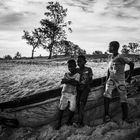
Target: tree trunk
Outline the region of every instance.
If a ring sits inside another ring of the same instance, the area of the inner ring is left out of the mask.
[[[49,50],[49,55],[48,59],[51,59],[52,55],[52,49]]]
[[[49,47],[49,55],[48,59],[51,59],[52,55],[52,53],[53,43],[51,43]]]
[[[35,48],[32,49],[32,54],[31,59],[35,58],[34,57]]]

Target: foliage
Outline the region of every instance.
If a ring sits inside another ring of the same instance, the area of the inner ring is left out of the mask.
[[[126,46],[128,45],[123,45],[122,48],[121,53],[124,54],[129,54],[130,51],[128,47]]]
[[[67,56],[75,56],[81,54],[86,54],[86,51],[82,49],[77,45],[70,41],[64,40],[62,40],[58,43],[60,44],[56,47],[58,48],[54,48],[53,52],[56,56],[56,54],[60,54],[61,56],[61,54]]]
[[[41,45],[42,43],[43,48],[49,51],[49,58],[51,58],[52,54],[54,50],[56,51],[57,49],[57,45],[58,47],[61,40],[66,40],[66,29],[68,29],[71,33],[72,31],[73,30],[69,27],[68,27],[71,23],[71,21],[65,22],[64,19],[67,15],[67,9],[64,9],[63,6],[60,5],[59,2],[48,2],[48,6],[46,7],[47,11],[44,14],[46,17],[40,21],[41,25],[40,29],[39,27],[39,31],[42,35],[42,40]]]
[[[108,54],[108,52],[103,53],[106,54]]]
[[[22,39],[24,39],[28,42],[26,43],[32,46],[32,53],[31,57],[33,60],[35,49],[38,48],[41,43],[41,36],[38,31],[38,29],[33,29],[35,30],[30,33],[27,31],[22,31],[24,32],[24,36],[23,34]]]
[[[18,52],[16,53],[14,58],[16,59],[20,59],[21,57],[21,53]]]
[[[96,54],[103,54],[103,52],[98,50],[97,50],[92,53],[93,55]]]
[[[122,48],[121,52],[124,54],[130,54],[128,53],[134,54],[138,54],[140,51],[140,47],[138,43],[130,43],[127,45],[123,45]]]
[[[11,60],[13,58],[9,55],[5,55],[4,58],[6,60]]]
[[[44,13],[45,17],[45,18],[40,21],[41,27],[40,27],[36,29],[30,33],[28,31],[24,31],[24,36],[23,34],[22,39],[26,39],[27,40],[27,44],[31,45],[33,47],[32,50],[32,57],[31,57],[32,59],[36,48],[40,46],[41,46],[48,51],[49,51],[49,57],[47,58],[51,58],[53,53],[55,55],[62,52],[60,51],[64,49],[60,47],[61,41],[61,40],[65,40],[67,39],[66,35],[66,29],[70,32],[72,32],[72,30],[69,26],[71,23],[71,21],[69,21],[65,22],[64,19],[67,15],[67,9],[64,9],[62,5],[59,4],[59,2],[48,2],[48,4],[46,7],[46,12]]]

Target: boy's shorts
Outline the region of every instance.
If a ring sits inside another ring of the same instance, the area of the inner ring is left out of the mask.
[[[112,98],[112,93],[115,88],[116,88],[120,95],[120,102],[127,102],[127,91],[125,83],[125,81],[116,81],[112,79],[108,79],[106,83],[106,85],[104,95],[105,97]]]
[[[88,97],[90,90],[90,88],[84,88],[83,90],[79,90],[78,88],[77,93],[77,107],[81,107],[80,106],[81,103],[85,106],[87,102]]]
[[[76,110],[76,95],[65,93],[66,94],[62,94],[60,100],[60,106],[59,104],[60,110],[65,110],[67,107],[69,103],[69,110],[74,111]]]

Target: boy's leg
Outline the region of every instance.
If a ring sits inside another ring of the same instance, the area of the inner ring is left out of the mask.
[[[71,95],[70,99],[69,100],[70,104],[69,109],[68,119],[66,124],[68,125],[72,125],[72,121],[76,108],[76,95]]]
[[[127,90],[125,85],[125,81],[120,81],[118,86],[118,90],[120,94],[120,99],[122,111],[122,120],[127,121],[125,122],[130,123],[133,121],[129,119],[128,118],[128,110],[127,95]]]
[[[90,90],[91,89],[88,88],[84,89],[82,92],[81,90],[81,95],[79,105],[79,109],[78,118],[78,122],[80,126],[83,126],[84,124],[83,120],[84,118],[84,111],[85,107],[88,97]]]
[[[122,112],[122,120],[128,123],[130,123],[134,122],[134,120],[129,118],[128,115],[128,103],[126,102],[121,102]]]
[[[56,130],[59,130],[61,126],[63,114],[64,110],[60,110],[59,108],[57,119],[58,119],[58,121],[55,127]]]
[[[109,114],[109,110],[110,98],[106,97],[104,97],[104,116],[103,120],[104,122],[108,122],[112,119],[111,118]]]
[[[110,98],[104,97],[104,114],[105,116],[109,115],[109,110]]]
[[[75,112],[70,110],[69,109],[68,119],[66,123],[68,125],[72,125],[72,120]]]
[[[80,104],[81,91],[79,90],[77,90],[76,101],[76,105],[78,114],[79,114]]]
[[[58,130],[61,126],[62,121],[63,113],[68,104],[68,102],[67,95],[62,95],[60,99],[60,101],[58,113],[57,115],[59,115],[57,117],[58,121],[56,126],[55,127],[56,130]]]
[[[112,79],[108,79],[108,82],[107,80],[105,91],[103,95],[104,95],[104,116],[103,121],[106,122],[110,121],[111,117],[110,119],[109,111],[109,108],[110,100],[112,97],[112,92],[114,89],[115,88],[115,84],[113,80]]]
[[[124,121],[128,119],[128,106],[126,102],[121,102],[122,114],[122,120],[124,120]]]
[[[118,86],[118,90],[120,94],[120,99],[122,111],[122,120],[124,120],[124,121],[128,119],[128,110],[127,97],[127,92],[126,88],[125,83],[123,80],[122,82],[120,82]]]
[[[84,117],[84,110],[85,104],[82,102],[80,102],[80,104],[78,116],[78,124],[80,125],[84,125],[83,121]]]

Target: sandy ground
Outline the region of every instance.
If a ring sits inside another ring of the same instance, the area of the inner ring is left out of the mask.
[[[134,122],[136,123],[128,124],[126,123],[121,121],[117,122],[110,122],[105,124],[101,124],[97,126],[91,126],[93,127],[87,126],[85,126],[81,128],[76,128],[72,126],[65,126],[67,125],[62,126],[60,130],[54,130],[52,126],[46,125],[43,126],[39,128],[31,128],[27,127],[21,128],[11,128],[1,127],[0,134],[0,139],[3,140],[139,140],[140,136],[140,120],[138,120]]]

